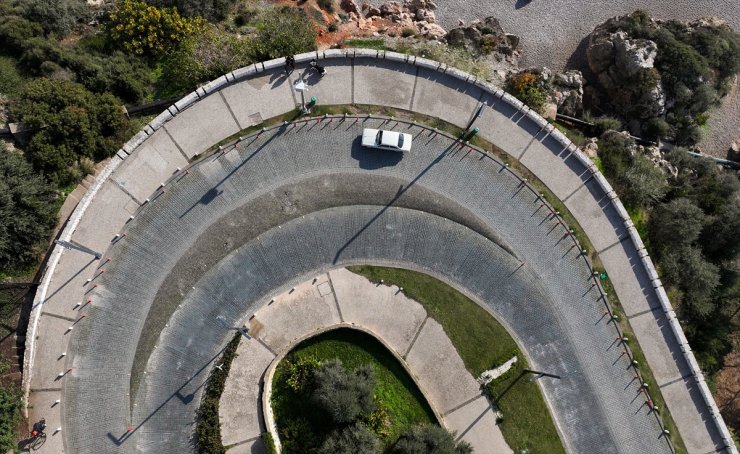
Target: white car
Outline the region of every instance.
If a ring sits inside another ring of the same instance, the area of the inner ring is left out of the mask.
[[[375,148],[395,151],[399,152],[410,151],[412,143],[412,136],[409,134],[396,132],[394,131],[366,128],[363,130],[362,141],[362,146],[371,148]]]

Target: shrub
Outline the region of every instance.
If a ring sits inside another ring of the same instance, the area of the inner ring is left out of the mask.
[[[253,42],[252,54],[255,60],[262,61],[310,51],[316,49],[316,31],[313,25],[303,11],[288,6],[274,11],[269,11],[261,14],[257,21],[257,32]]]
[[[0,56],[0,95],[15,95],[22,88],[23,80],[18,71],[15,60],[9,57]]]
[[[719,210],[716,216],[711,217],[701,235],[701,242],[704,252],[711,258],[718,260],[733,260],[737,259],[740,252],[740,241],[737,240],[740,233],[740,202],[735,196],[732,201]]]
[[[213,22],[224,20],[237,0],[147,0],[147,3],[159,7],[174,7],[186,17],[194,17],[199,16]]]
[[[644,137],[649,140],[656,141],[668,136],[671,131],[671,127],[664,119],[657,117],[650,119],[642,125],[642,129]]]
[[[315,384],[315,389],[312,396],[318,407],[322,408],[336,424],[350,424],[361,414],[371,414],[376,408],[373,396],[375,384],[374,374],[372,368],[368,367],[350,372],[346,371],[339,360],[324,362],[316,371],[314,376]]]
[[[341,429],[335,430],[328,436],[318,451],[319,454],[336,454],[343,453],[350,454],[354,453],[361,454],[371,454],[379,452],[379,440],[366,426],[361,423],[357,423]]]
[[[620,131],[622,127],[622,122],[615,118],[607,116],[603,116],[592,120],[593,125],[594,123],[594,131],[595,135],[600,136],[607,131],[612,130],[616,131]]]
[[[661,200],[666,194],[668,190],[668,184],[665,175],[662,170],[654,165],[653,162],[644,156],[638,155],[633,158],[631,165],[622,178],[622,191],[626,204],[632,207],[639,208],[646,208]]]
[[[655,209],[650,218],[649,229],[651,244],[660,245],[662,251],[673,249],[693,244],[698,238],[703,226],[705,218],[703,211],[690,200],[686,198],[677,198],[665,204],[660,205]]]
[[[42,172],[53,182],[61,187],[78,182],[83,176],[79,166],[79,160],[84,157],[99,160],[114,154],[120,144],[130,133],[128,121],[122,112],[120,102],[110,94],[97,95],[90,92],[77,83],[40,78],[29,82],[24,88],[11,112],[16,119],[25,123],[34,133],[26,149],[26,153],[36,169]]]
[[[164,89],[175,94],[192,90],[200,83],[209,81],[233,70],[247,65],[252,62],[251,55],[251,45],[248,40],[222,31],[211,26],[183,41],[177,49],[164,60],[163,69],[163,76],[160,83]]]
[[[406,27],[402,29],[401,36],[405,38],[412,37],[416,36],[417,34],[416,30],[414,28],[410,27]]]
[[[3,52],[13,56],[19,56],[25,48],[25,43],[32,38],[43,35],[43,29],[40,25],[23,18],[16,16],[10,16],[4,17],[0,16],[0,48]]]
[[[335,11],[334,1],[332,0],[317,0],[317,3],[320,8],[331,13]]]
[[[204,454],[224,454],[226,450],[222,443],[220,430],[219,409],[219,403],[232,362],[236,355],[236,351],[241,339],[241,333],[237,333],[227,345],[219,361],[218,367],[213,367],[206,383],[201,403],[199,408],[195,434],[197,442],[198,452]]]
[[[667,249],[659,261],[659,266],[666,283],[679,289],[681,294],[678,300],[682,318],[692,320],[706,318],[716,308],[716,302],[713,297],[719,284],[719,268],[705,259],[698,248],[689,246]]]
[[[4,146],[0,146],[0,272],[6,272],[26,267],[35,264],[40,256],[47,248],[52,230],[57,222],[57,209],[59,204],[53,188],[39,175],[33,172],[31,165],[18,153],[7,151]]]
[[[473,452],[472,448],[468,443],[463,441],[456,443],[452,434],[443,428],[435,425],[418,425],[411,428],[403,434],[390,450],[390,454],[414,454],[429,453],[452,454],[468,454]]]
[[[21,419],[21,411],[23,408],[22,391],[13,385],[7,386],[0,385],[0,452],[16,452],[18,447],[16,428]],[[0,376],[7,372],[10,364],[0,356]]]
[[[305,392],[313,385],[315,372],[319,369],[320,366],[319,361],[313,358],[303,357],[294,362],[290,362],[288,368],[288,374],[287,383],[294,392],[299,394]]]
[[[181,16],[175,8],[157,8],[136,0],[119,0],[114,11],[110,13],[106,29],[109,38],[112,42],[122,44],[127,51],[140,55],[158,56],[173,50],[180,41],[202,29],[204,25],[203,19],[199,18],[189,19]]]
[[[547,100],[547,93],[539,76],[530,72],[525,71],[514,75],[510,81],[509,87],[513,95],[521,101],[540,114],[544,112],[544,106]]]
[[[328,29],[327,27],[328,32],[333,33],[337,31],[338,29],[338,27],[337,22],[331,22],[333,23],[329,24]]]
[[[84,0],[27,0],[24,5],[24,16],[30,20],[41,25],[46,33],[52,33],[59,36],[65,36],[72,32],[76,24],[80,22],[87,14],[89,10]]]

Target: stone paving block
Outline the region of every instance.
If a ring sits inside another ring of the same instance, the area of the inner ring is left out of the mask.
[[[439,118],[464,128],[474,115],[478,106],[482,90],[474,85],[466,83],[460,80],[444,74],[420,67],[417,78],[412,110],[434,117]]]
[[[326,68],[326,75],[320,76],[314,70],[309,73],[304,72],[309,68],[308,64],[297,65],[295,70],[291,75],[291,80],[296,81],[300,72],[304,74],[304,79],[309,89],[304,93],[305,101],[308,103],[311,97],[316,96],[318,105],[323,105],[352,104],[352,66],[347,64],[343,59],[329,59],[323,60],[319,63]],[[300,103],[300,93],[296,93],[296,98]]]
[[[230,112],[226,103],[219,92],[215,92],[192,105],[167,123],[164,127],[169,132],[188,158],[204,152],[210,147],[229,136],[235,134],[241,129]]]
[[[251,78],[224,88],[221,92],[239,123],[240,128],[247,128],[260,123],[267,119],[277,116],[295,109],[296,103],[292,93],[292,83],[287,77],[284,70],[280,69],[262,74],[257,77]],[[311,95],[306,92],[307,97],[306,102]],[[293,81],[298,74],[294,73]],[[299,96],[297,102],[301,102]]]
[[[673,415],[681,415],[673,418],[689,453],[696,454],[711,452],[715,449],[722,453],[723,442],[716,432],[711,415],[704,404],[698,386],[692,377],[684,380],[680,380],[662,387],[661,391],[664,398]],[[707,434],[712,434],[712,440],[707,440]]]
[[[42,310],[44,312],[69,318],[76,318],[78,313],[76,306],[77,302],[84,303],[85,291],[84,284],[88,278],[92,278],[100,262],[90,255],[80,251],[70,249],[64,251],[59,262],[56,267],[48,288]]]
[[[88,214],[82,217],[73,234],[72,239],[81,244],[98,252],[103,253],[110,247],[112,239],[124,226],[129,217],[135,214],[139,204],[121,189],[114,181],[108,180],[101,187],[88,207]]]
[[[384,340],[401,356],[405,354],[419,328],[426,317],[426,313],[422,306],[414,301],[409,299],[394,286],[378,285],[373,284],[364,277],[355,274],[345,269],[339,269],[329,272],[345,322],[355,323],[359,325],[370,329]],[[394,314],[390,318],[387,314]]]
[[[261,439],[257,439],[252,441],[240,444],[231,448],[227,450],[227,454],[266,454],[268,453],[267,449]]]
[[[641,348],[646,357],[658,385],[662,385],[677,378],[689,375],[691,372],[684,358],[679,345],[672,341],[673,335],[669,321],[660,309],[631,318],[629,321]]]
[[[111,179],[116,182],[141,203],[146,199],[151,197],[153,192],[175,172],[177,167],[185,167],[187,161],[163,127],[157,131],[128,158],[120,165],[112,175]],[[171,125],[179,124],[180,115],[165,126],[168,131]],[[198,131],[201,137],[209,135],[189,125],[190,131]],[[200,108],[200,104],[197,104],[186,112]]]
[[[219,413],[219,418],[221,425],[222,442],[226,446],[259,436],[263,431],[264,424],[262,420],[260,397],[261,397],[261,385],[264,373],[275,356],[255,339],[242,338],[236,352],[238,360],[234,360],[220,400]]]
[[[261,308],[250,322],[250,333],[265,342],[274,352],[278,353],[285,349],[296,339],[313,332],[322,327],[340,322],[333,293],[324,297],[320,296],[316,283],[309,281],[296,286],[294,291],[289,291],[281,295],[276,296],[273,303]]]
[[[511,156],[518,157],[532,139],[530,133],[515,123],[523,118],[521,114],[511,106],[500,99],[496,100],[491,99],[485,95],[483,100],[487,100],[489,106],[493,103],[492,107],[484,108],[481,116],[477,119],[475,124],[480,130],[479,135],[486,140],[503,150]]]
[[[65,358],[60,355],[67,351],[67,344],[73,332],[67,332],[69,327],[73,325],[74,321],[62,319],[49,314],[42,313],[38,331],[37,348],[34,361],[38,364],[43,364],[44,367],[35,369],[31,381],[31,389],[61,388],[66,377],[58,378],[58,374],[65,372],[69,367]],[[91,320],[83,320],[82,323]],[[74,328],[80,328],[76,324]]]
[[[457,406],[480,394],[479,386],[472,376],[468,373],[454,346],[446,335],[441,325],[432,319],[427,319],[411,349],[406,357],[407,362],[414,373],[422,388],[429,396],[430,400],[436,404],[439,411],[443,413],[448,412]]]
[[[524,154],[521,159],[521,163],[534,174],[561,200],[573,193],[584,184],[588,176],[579,176],[579,174],[572,172],[562,172],[554,173],[551,169],[565,165],[562,147],[559,143],[547,137],[543,142],[536,141],[532,143]]]
[[[32,449],[31,452],[38,454],[58,454],[62,451],[63,443],[62,439],[65,429],[61,413],[61,404],[55,404],[55,401],[61,399],[61,391],[55,390],[50,390],[46,391],[32,391],[28,399],[34,403],[28,407],[28,417],[29,433],[33,424],[43,418],[46,420],[47,427],[46,432],[47,435],[46,442],[37,449]],[[58,427],[62,427],[62,432],[54,433]]]
[[[613,245],[628,233],[615,210],[612,209],[608,197],[602,193],[600,188],[596,187],[596,183],[592,180],[580,188],[564,202],[566,206],[574,216],[589,238],[597,251]],[[609,207],[605,212],[604,207]]]
[[[496,415],[485,397],[482,396],[444,416],[444,425],[450,431],[456,432],[456,440],[463,440],[471,444],[474,453],[513,453],[512,449],[508,446],[496,424]]]
[[[609,271],[608,275],[626,315],[629,316],[660,307],[660,303],[655,294],[654,289],[643,267],[639,256],[630,239],[625,239],[615,246],[601,252],[599,256],[605,268]]]
[[[412,94],[416,77],[416,68],[392,61],[356,58],[354,74],[354,99],[356,104],[384,105],[406,110],[410,108]]]

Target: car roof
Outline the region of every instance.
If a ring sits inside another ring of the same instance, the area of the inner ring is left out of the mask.
[[[387,146],[398,147],[399,137],[399,133],[392,131],[384,130],[382,136],[381,144]]]

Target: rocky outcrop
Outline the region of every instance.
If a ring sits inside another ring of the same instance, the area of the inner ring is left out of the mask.
[[[652,41],[644,39],[630,39],[624,31],[609,32],[615,26],[610,20],[595,29],[590,36],[586,54],[589,67],[596,76],[598,83],[605,92],[609,101],[618,113],[623,116],[642,120],[661,115],[665,112],[666,99],[658,72],[653,68],[657,52],[657,45]]]
[[[519,43],[519,39],[517,36],[505,33],[498,20],[494,17],[488,17],[481,21],[473,21],[469,26],[456,28],[449,31],[447,37],[447,42],[451,46],[465,49],[470,52],[477,55],[494,53],[502,55],[504,58],[513,54]]]
[[[571,116],[580,116],[583,112],[584,79],[580,71],[575,70],[571,70],[564,73],[555,74],[552,78],[549,95],[553,102],[557,107],[558,113]]]
[[[378,7],[365,3],[358,9],[354,0],[342,0],[341,5],[343,9],[349,13],[351,18],[356,19],[360,30],[378,34],[382,32],[392,36],[398,35],[408,29],[414,30],[420,35],[429,39],[442,40],[448,32],[436,23],[436,17],[434,10],[437,6],[430,0],[419,0],[389,1],[382,4]]]

